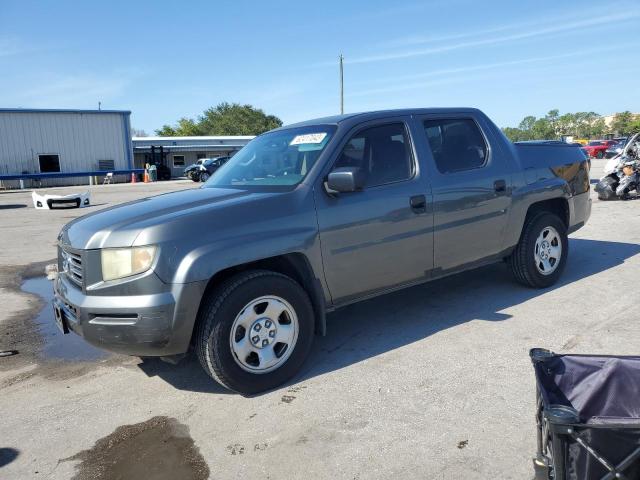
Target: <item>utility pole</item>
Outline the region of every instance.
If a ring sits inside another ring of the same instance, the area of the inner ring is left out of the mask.
[[[343,66],[343,62],[344,58],[342,54],[340,54],[339,59],[340,82],[340,114],[344,114],[344,85]]]

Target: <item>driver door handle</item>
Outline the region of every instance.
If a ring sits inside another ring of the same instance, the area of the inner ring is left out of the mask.
[[[494,189],[496,193],[501,194],[506,193],[506,181],[504,180],[496,180],[494,183]]]

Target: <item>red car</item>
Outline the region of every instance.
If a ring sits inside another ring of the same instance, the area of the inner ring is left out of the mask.
[[[588,157],[597,158],[603,158],[607,149],[617,141],[613,140],[597,140],[590,142],[582,148]]]

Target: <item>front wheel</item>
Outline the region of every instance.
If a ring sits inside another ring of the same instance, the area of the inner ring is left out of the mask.
[[[201,174],[200,172],[199,178],[200,182],[205,182],[210,178],[210,174],[207,172],[202,172]]]
[[[301,367],[311,348],[314,329],[314,313],[309,297],[299,284],[289,277],[274,272],[257,270],[239,273],[224,282],[204,299],[199,315],[196,336],[196,350],[202,366],[212,378],[226,387],[241,394],[253,394],[274,388],[291,378]]]
[[[512,271],[516,280],[525,285],[536,288],[543,288],[551,286],[558,280],[565,266],[569,248],[566,226],[558,216],[548,212],[541,212],[527,220],[519,241],[509,259]]]

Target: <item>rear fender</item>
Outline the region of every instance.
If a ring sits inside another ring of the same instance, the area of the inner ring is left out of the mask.
[[[505,250],[515,246],[518,242],[525,223],[527,213],[531,206],[537,203],[555,199],[561,199],[567,202],[571,195],[571,190],[567,182],[563,179],[559,177],[553,177],[534,183],[529,184],[521,188],[515,189],[512,194],[512,204],[507,227],[505,231],[505,238],[503,246]]]

